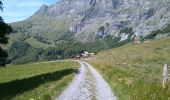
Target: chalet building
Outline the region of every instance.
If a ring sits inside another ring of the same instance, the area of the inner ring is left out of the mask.
[[[134,36],[134,38],[132,42],[132,44],[142,44],[142,42],[140,38],[140,36]]]
[[[82,52],[84,53],[78,55],[72,58],[77,59],[78,59],[90,57],[95,55],[95,53],[90,53],[86,51]]]

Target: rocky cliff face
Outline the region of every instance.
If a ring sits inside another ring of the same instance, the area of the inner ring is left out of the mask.
[[[82,41],[82,42],[93,41],[95,36],[96,35],[100,35],[98,36],[104,37],[109,34],[113,36],[116,36],[120,34],[119,31],[127,27],[132,27],[135,34],[140,35],[144,35],[149,33],[153,30],[158,29],[165,27],[169,22],[170,24],[170,1],[168,0],[63,0],[55,4],[48,6],[46,5],[42,5],[40,9],[31,17],[26,21],[37,19],[31,23],[36,24],[36,27],[41,27],[42,24],[41,21],[47,20],[52,22],[56,29],[61,31],[64,30],[68,30],[73,32],[76,39]],[[36,21],[40,21],[38,25]],[[36,28],[32,27],[34,28],[32,29],[38,29]],[[50,29],[49,33],[50,31],[54,29]],[[124,38],[126,37],[122,37],[122,39]]]

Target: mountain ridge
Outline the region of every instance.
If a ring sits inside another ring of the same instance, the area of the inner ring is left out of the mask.
[[[120,30],[127,27],[132,27],[135,34],[140,35],[144,35],[148,34],[154,30],[163,28],[164,27],[170,22],[170,11],[169,6],[170,2],[167,0],[162,0],[164,1],[157,0],[147,1],[143,0],[139,1],[135,0],[127,1],[129,0],[85,0],[87,1],[81,0],[63,0],[49,6],[45,5],[42,5],[38,11],[32,16],[28,19],[31,20],[41,19],[46,20],[52,20],[57,23],[58,20],[60,24],[62,23],[55,27],[59,27],[58,30],[66,30],[75,33],[75,38],[79,39],[77,40],[82,40],[86,37],[88,37],[88,34],[97,35],[102,35],[102,37],[109,34],[113,36],[114,37],[118,35]],[[104,32],[100,32],[98,29],[103,26],[107,25],[105,28]],[[59,26],[63,26],[66,28],[62,29]],[[84,40],[84,42],[88,42],[88,40]]]

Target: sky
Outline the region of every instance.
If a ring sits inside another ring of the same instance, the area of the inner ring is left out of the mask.
[[[29,17],[35,13],[40,7],[43,4],[49,5],[57,2],[58,1],[60,0],[2,0],[4,8],[4,10],[2,11],[0,11],[0,16],[2,16],[2,17],[6,23],[10,23],[14,22],[21,21]]]

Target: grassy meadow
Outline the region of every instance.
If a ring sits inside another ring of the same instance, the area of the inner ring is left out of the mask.
[[[119,99],[120,100],[169,100],[170,98],[170,81],[165,89],[163,89],[161,84],[162,80],[163,65],[166,64],[170,65],[170,38],[165,38],[167,39],[163,39],[153,40],[146,43],[134,45],[130,44],[117,48],[103,51],[99,52],[96,56],[96,60],[91,61],[87,61],[89,62],[101,73],[111,86],[114,93]],[[169,75],[170,73],[170,67],[169,70]]]
[[[76,62],[70,61],[63,61],[61,62],[53,62],[35,63],[31,64],[15,65],[7,65],[7,67],[5,68],[0,68],[0,100],[28,100],[32,99],[37,100],[49,100],[53,99],[61,93],[66,86],[70,83],[74,76],[79,66],[80,65]]]

